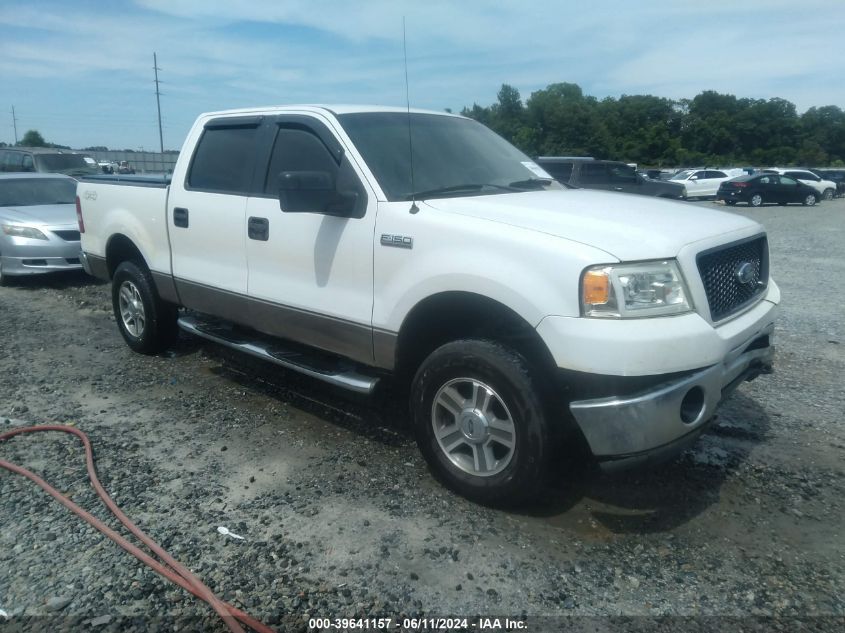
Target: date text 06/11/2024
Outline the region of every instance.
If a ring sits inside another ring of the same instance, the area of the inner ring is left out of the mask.
[[[404,618],[400,619],[386,618],[338,618],[319,617],[309,619],[308,626],[310,631],[349,631],[366,630],[433,631],[467,631],[478,630],[501,631],[522,631],[527,630],[527,624],[524,620],[492,617],[483,617],[471,619],[462,617],[454,618]]]

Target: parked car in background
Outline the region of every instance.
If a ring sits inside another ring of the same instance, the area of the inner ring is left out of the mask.
[[[69,151],[51,148],[14,147],[0,149],[0,172],[30,172],[57,173],[75,177],[93,175],[101,172],[95,167],[87,163],[83,155]]]
[[[110,161],[106,160],[101,160],[103,161],[98,161],[98,166],[100,170],[104,173],[108,174],[112,174],[115,172],[116,164]]]
[[[616,191],[675,199],[683,198],[683,187],[676,184],[642,177],[631,165],[621,162],[572,157],[540,157],[535,160],[546,172],[563,184],[575,187],[612,191]]]
[[[834,182],[836,185],[836,191],[835,195],[840,196],[845,196],[845,169],[826,168],[824,169],[812,169],[811,171],[822,179]]]
[[[686,198],[704,198],[715,197],[721,184],[733,178],[744,174],[743,170],[729,170],[725,171],[712,169],[688,169],[680,172],[671,177],[670,182],[681,184],[684,188]]]
[[[77,221],[75,201],[76,180],[62,175],[32,174],[19,173],[15,174],[0,174],[0,284],[4,283],[9,276],[34,274],[81,269],[80,256],[80,233]]]
[[[836,192],[837,188],[836,182],[822,178],[808,169],[788,168],[780,168],[775,167],[762,170],[767,173],[775,173],[787,176],[797,180],[813,188],[819,195],[819,199],[828,200],[833,198]]]
[[[783,205],[791,203],[800,203],[806,206],[814,206],[819,198],[818,192],[812,187],[790,177],[772,173],[758,174],[738,177],[724,182],[720,185],[716,198],[725,202],[729,205],[734,205],[741,201],[757,208],[765,203],[775,203]]]
[[[120,161],[118,167],[117,172],[120,174],[135,174],[135,170],[133,166],[126,161]]]

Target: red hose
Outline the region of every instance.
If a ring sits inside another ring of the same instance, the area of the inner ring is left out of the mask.
[[[88,475],[96,492],[108,508],[124,526],[158,556],[164,564],[133,544],[51,486],[42,479],[27,469],[0,459],[0,467],[24,476],[34,482],[54,498],[127,551],[165,578],[178,585],[210,605],[233,633],[244,633],[240,623],[260,633],[275,633],[272,629],[218,598],[200,579],[172,557],[158,544],[148,536],[127,517],[105,491],[96,474],[92,448],[88,437],[80,430],[66,425],[45,425],[17,428],[0,434],[0,443],[18,434],[46,431],[58,431],[72,434],[81,439],[85,448]]]

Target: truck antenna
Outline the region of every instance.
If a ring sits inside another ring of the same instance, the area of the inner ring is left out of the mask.
[[[415,188],[412,139],[409,91],[406,39],[405,16],[403,16],[403,49],[406,98],[406,105],[408,129],[409,153],[409,160],[411,187],[412,205],[409,212],[415,215],[419,210],[415,198],[416,193]]]

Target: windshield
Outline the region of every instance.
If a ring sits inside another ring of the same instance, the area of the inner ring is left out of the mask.
[[[689,176],[693,171],[694,170],[684,170],[680,172],[671,177],[670,180],[684,180],[688,178]]]
[[[78,154],[36,154],[35,159],[43,171],[54,172],[78,170],[84,172],[96,172],[97,170],[87,164],[83,156]]]
[[[392,201],[410,200],[414,194],[419,198],[490,194],[560,187],[528,157],[480,123],[469,119],[432,114],[386,112],[382,113],[359,113],[338,115],[339,120],[367,163],[388,199]],[[409,156],[409,124],[413,149],[413,180],[412,184]]]
[[[0,207],[49,205],[56,204],[75,204],[76,180],[62,178],[29,178],[25,179],[0,179]]]

